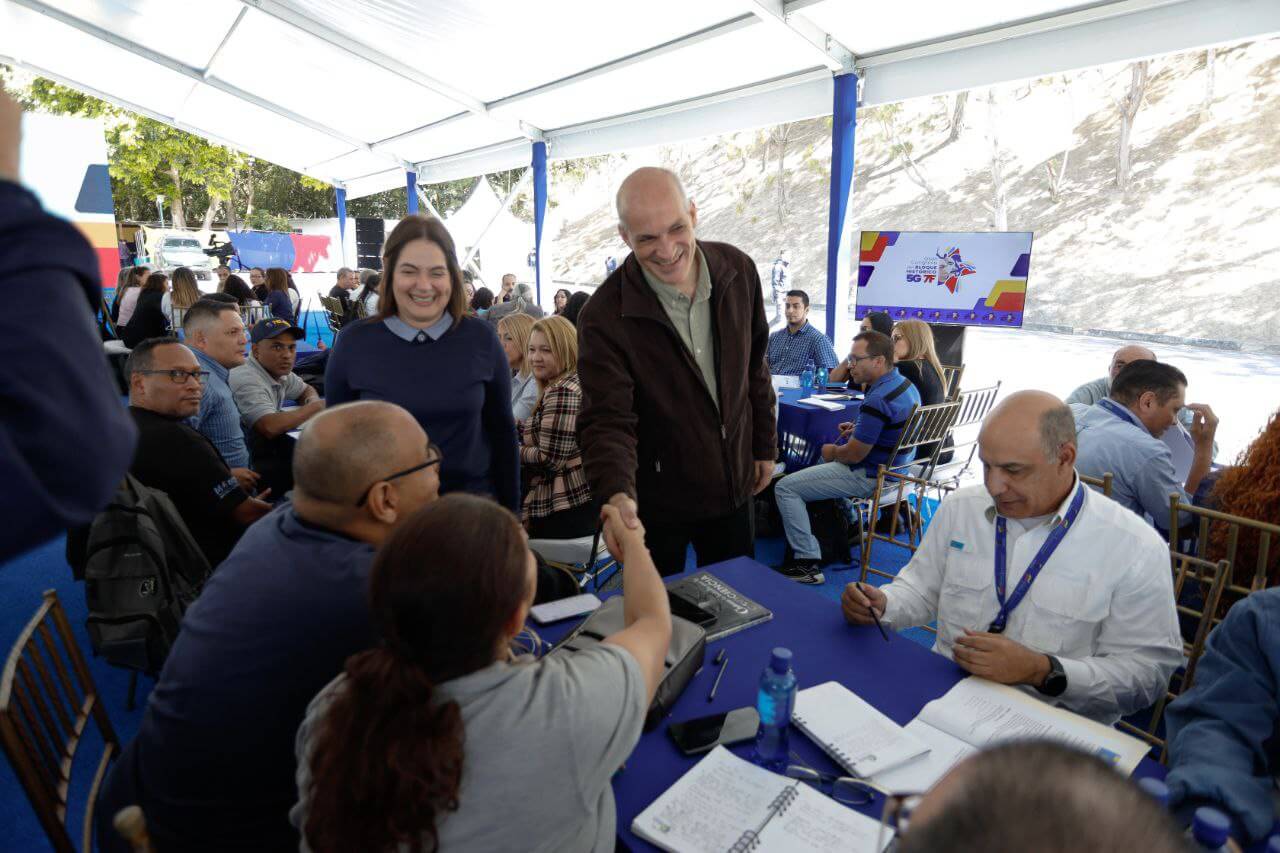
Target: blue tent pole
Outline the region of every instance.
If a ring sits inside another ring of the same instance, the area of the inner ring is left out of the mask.
[[[834,76],[834,88],[827,266],[826,314],[825,323],[827,336],[834,341],[837,307],[839,254],[853,179],[858,77],[854,72]]]
[[[533,146],[531,167],[533,171],[535,233],[535,298],[541,303],[541,272],[543,257],[541,249],[542,235],[547,202],[547,161],[546,144],[542,141],[534,141]]]
[[[417,173],[409,170],[406,174],[406,190],[407,212],[410,215],[417,214],[419,210],[419,202],[416,189],[417,183]]]
[[[340,251],[342,259],[342,263],[345,267],[347,260],[345,250],[345,228],[347,215],[346,204],[346,190],[342,187],[335,187],[335,202],[340,238]]]

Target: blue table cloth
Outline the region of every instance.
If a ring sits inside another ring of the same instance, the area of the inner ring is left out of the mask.
[[[820,407],[799,402],[806,394],[799,389],[789,388],[778,391],[779,405],[777,429],[781,461],[785,462],[788,473],[803,469],[820,462],[820,452],[823,444],[834,443],[839,436],[839,423],[855,421],[860,405],[860,400],[834,401],[842,404],[842,409],[837,412],[828,411]],[[825,393],[819,389],[815,393]]]
[[[700,759],[682,755],[666,733],[667,724],[755,704],[758,681],[774,646],[785,646],[793,651],[793,665],[801,690],[830,680],[838,681],[902,726],[911,721],[927,702],[940,697],[967,674],[955,663],[892,631],[887,644],[874,626],[854,627],[845,622],[838,605],[815,591],[786,579],[753,559],[739,558],[705,568],[747,596],[765,605],[775,614],[771,621],[708,644],[703,670],[695,676],[667,719],[642,737],[624,769],[614,777],[618,837],[633,851],[658,849],[631,833],[632,820]],[[790,747],[810,766],[829,773],[844,773],[794,725],[791,730]],[[713,702],[706,699],[719,668],[711,664],[720,647],[725,649],[729,664]],[[576,624],[576,619],[538,629],[543,638],[555,643]],[[1163,778],[1167,768],[1145,757],[1133,776]],[[884,800],[878,795],[873,802],[858,809],[878,821]],[[729,748],[741,757],[750,759],[752,743],[744,743]]]

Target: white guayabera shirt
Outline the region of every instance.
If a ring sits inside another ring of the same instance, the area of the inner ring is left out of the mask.
[[[1068,681],[1064,694],[1048,701],[1107,724],[1154,703],[1167,687],[1170,676],[1182,662],[1182,644],[1174,601],[1168,546],[1145,521],[1110,499],[1087,488],[1082,511],[1019,605],[1010,613],[1004,636],[1029,648],[1059,658]],[[882,588],[888,598],[885,619],[898,629],[938,622],[934,651],[952,658],[955,639],[967,629],[985,632],[999,611],[994,570],[996,508],[984,485],[962,488],[941,502],[918,551],[892,584]],[[1012,590],[1075,494],[1073,490],[1055,512],[1030,526],[1008,524],[1007,590]]]

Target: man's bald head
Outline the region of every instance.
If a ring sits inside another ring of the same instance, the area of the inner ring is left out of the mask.
[[[698,279],[698,263],[695,232],[697,221],[697,207],[689,200],[677,176],[669,170],[645,166],[627,177],[618,191],[617,200],[619,235],[632,251],[635,259],[651,279],[680,289],[691,298]]]
[[[1126,365],[1134,361],[1143,360],[1158,361],[1156,355],[1147,347],[1137,344],[1124,346],[1114,352],[1109,371],[1109,376],[1112,381]]]
[[[1001,514],[1011,518],[1034,517],[1052,512],[1063,499],[1074,481],[1074,465],[1076,454],[1074,418],[1069,408],[1056,397],[1043,391],[1028,390],[1015,393],[1006,398],[987,415],[979,435],[979,455],[984,467],[985,483]]]
[[[377,480],[421,461],[428,439],[418,422],[403,408],[390,402],[362,401],[337,406],[324,411],[310,420],[298,440],[293,459],[294,486],[301,498],[354,508],[364,489]]]
[[[616,195],[616,207],[621,228],[626,229],[628,221],[627,214],[631,208],[650,207],[657,203],[673,203],[681,210],[688,210],[690,203],[679,178],[673,171],[658,167],[642,167],[631,173],[623,182]]]

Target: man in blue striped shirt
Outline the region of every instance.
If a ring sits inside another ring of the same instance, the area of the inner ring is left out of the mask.
[[[240,423],[240,415],[229,384],[229,370],[245,363],[246,334],[236,303],[202,299],[188,309],[183,321],[184,343],[194,353],[202,369],[209,371],[198,413],[187,422],[211,441],[242,487],[251,493],[258,480],[258,475],[250,469],[250,458]]]
[[[820,544],[811,532],[806,504],[811,501],[834,498],[866,498],[874,493],[879,464],[896,467],[909,463],[914,457],[914,448],[893,456],[902,432],[920,401],[919,391],[894,367],[893,342],[881,332],[862,332],[855,337],[849,359],[853,381],[869,387],[855,422],[841,424],[841,437],[848,440],[842,444],[825,444],[820,452],[825,462],[786,476],[775,485],[775,497],[794,558],[778,570],[786,576],[805,584],[823,583]]]
[[[785,305],[786,327],[771,334],[768,341],[767,356],[771,375],[799,376],[810,361],[817,367],[835,368],[839,362],[831,343],[826,336],[808,323],[809,301],[807,293],[802,290],[792,290],[786,293]]]

